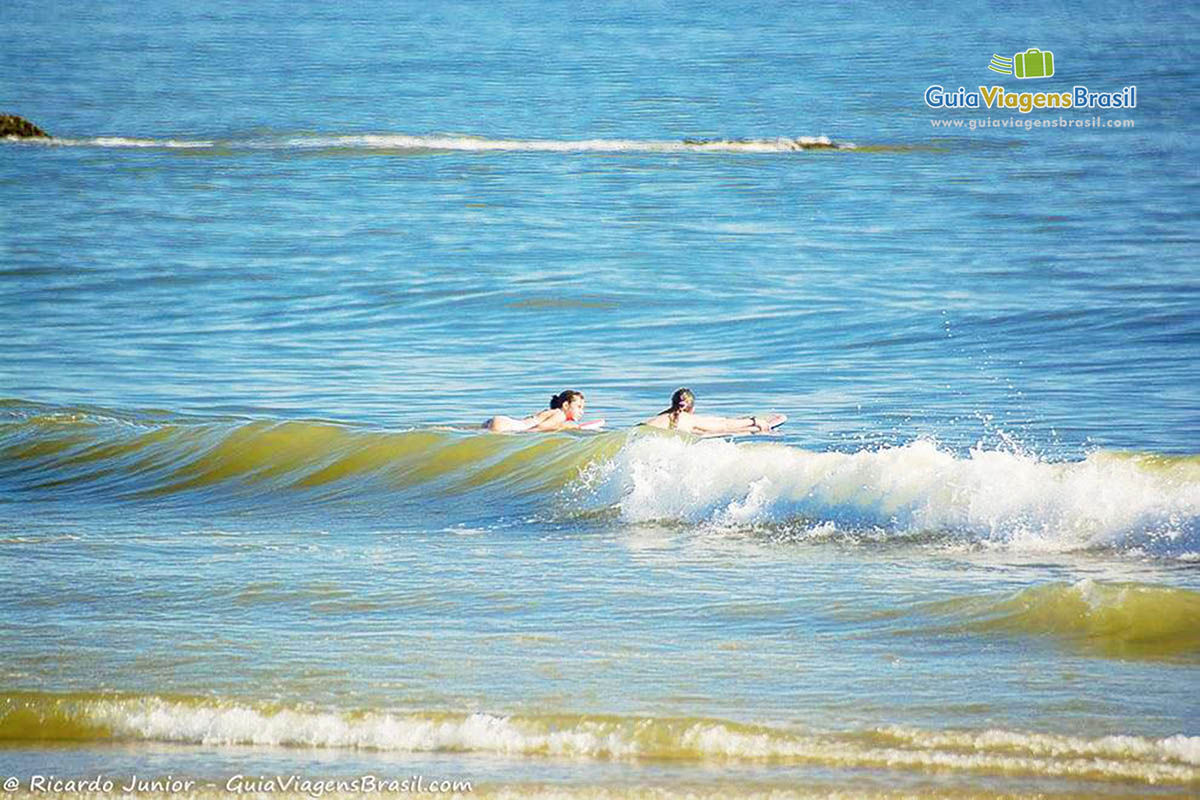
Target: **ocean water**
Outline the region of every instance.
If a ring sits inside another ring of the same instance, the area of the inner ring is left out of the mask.
[[[1200,357],[1197,11],[1192,5],[1093,3],[1069,9],[983,4],[853,8],[731,4],[231,3],[50,4],[8,0],[0,13],[0,111],[24,115],[56,138],[0,144],[0,781],[23,796],[271,796],[353,795],[378,783],[392,794],[498,797],[1192,797],[1200,788]],[[1137,87],[1137,108],[1096,111],[931,110],[922,100],[928,85],[1032,91]],[[777,435],[703,440],[636,427],[686,384],[708,414],[787,413]],[[562,388],[582,389],[602,432],[512,436],[479,432],[486,416],[531,414]],[[989,72],[989,60],[1033,47],[1054,52],[1056,76],[1037,82]],[[1132,120],[1132,127],[1022,127],[1049,120]]]

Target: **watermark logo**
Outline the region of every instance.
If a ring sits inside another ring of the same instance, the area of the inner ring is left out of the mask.
[[[1063,86],[1034,92],[1022,91],[1009,91],[1000,85],[979,86],[973,91],[959,85],[955,91],[934,83],[925,90],[924,99],[926,106],[935,109],[971,109],[1012,110],[1021,114],[1064,109],[1089,110],[1129,109],[1137,108],[1137,85],[1129,85],[1115,91],[1096,91],[1084,85]],[[1055,76],[1055,60],[1052,51],[1030,48],[1015,54],[1010,58],[993,53],[988,70],[1022,79],[1047,78]]]
[[[1034,48],[1030,48],[1022,53],[1016,53],[1011,58],[993,54],[987,69],[1001,74],[1012,75],[1019,79],[1047,78],[1054,76],[1054,55],[1051,51]]]

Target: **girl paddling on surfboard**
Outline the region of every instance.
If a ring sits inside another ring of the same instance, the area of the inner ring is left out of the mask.
[[[780,414],[775,414],[765,417],[752,416],[733,418],[697,415],[693,413],[695,398],[693,392],[686,388],[680,388],[673,393],[671,400],[671,406],[643,424],[652,427],[676,430],[701,435],[750,434],[767,432],[785,423],[787,416]]]
[[[523,419],[519,419],[498,415],[484,422],[482,427],[492,432],[503,433],[532,432],[549,432],[567,428],[579,428],[586,401],[582,391],[566,390],[551,397],[549,408]]]

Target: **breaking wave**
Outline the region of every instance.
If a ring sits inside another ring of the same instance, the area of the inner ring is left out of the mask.
[[[80,138],[9,139],[14,143],[46,147],[141,148],[240,151],[322,151],[327,150],[372,153],[504,152],[523,153],[750,153],[766,154],[816,150],[854,150],[856,145],[846,142],[836,142],[825,136],[778,137],[755,139],[702,139],[656,140],[595,138],[587,139],[492,138],[462,134],[417,135],[387,133],[383,134],[316,134],[242,137],[238,138],[157,138],[112,136]]]
[[[973,542],[1013,549],[1054,552],[1106,548],[1193,557],[1200,551],[1200,457],[1097,451],[1081,461],[1051,463],[1021,452],[975,449],[964,458],[926,441],[849,453],[809,451],[784,445],[647,436],[634,438],[610,460],[593,466],[584,478],[597,505],[617,509],[621,517],[632,522],[677,522],[725,527],[782,526],[795,535],[817,538],[862,533],[901,538],[948,534]]]
[[[538,436],[490,435],[475,429],[430,428],[387,430],[327,422],[194,418],[165,414],[106,412],[0,401],[0,493],[136,502],[160,497],[201,498],[205,503],[273,499],[285,501],[401,496],[435,502],[456,496],[494,500],[499,514],[519,500],[535,507],[542,518],[615,518],[628,523],[664,523],[740,529],[762,528],[787,537],[819,540],[844,536],[912,542],[931,540],[1033,552],[1061,552],[1098,549],[1197,560],[1200,550],[1200,457],[1098,451],[1079,461],[1051,462],[1017,451],[976,449],[960,455],[926,441],[854,452],[814,452],[784,443],[695,439],[637,429]]]
[[[819,732],[701,718],[624,717],[603,715],[345,711],[248,704],[208,699],[78,694],[14,693],[0,696],[0,742],[156,741],[211,746],[244,745],[360,749],[381,751],[482,753],[510,757],[552,757],[573,759],[632,760],[650,759],[700,763],[770,763],[1009,775],[1046,776],[1191,785],[1200,782],[1200,737],[1177,735],[1159,739],[1126,735],[1084,737],[994,729],[933,731],[895,726],[844,732]]]

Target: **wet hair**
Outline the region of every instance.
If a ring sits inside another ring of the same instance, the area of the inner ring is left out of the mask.
[[[565,390],[557,394],[551,396],[549,407],[551,409],[560,409],[562,408],[577,398],[583,398],[584,396],[582,392],[574,390]]]
[[[670,407],[659,414],[666,414],[670,416],[670,428],[677,427],[679,416],[683,412],[691,412],[694,407],[695,399],[694,393],[689,389],[685,387],[681,387],[672,394]]]

